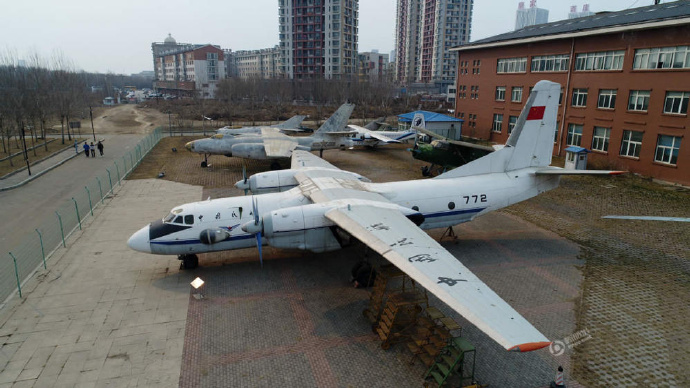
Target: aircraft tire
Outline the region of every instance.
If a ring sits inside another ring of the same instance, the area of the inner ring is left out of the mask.
[[[207,166],[207,162],[206,161],[202,161],[201,163],[201,167],[204,168],[208,167]]]
[[[184,255],[182,259],[184,269],[194,269],[198,267],[198,256],[193,254],[189,254],[191,255]]]

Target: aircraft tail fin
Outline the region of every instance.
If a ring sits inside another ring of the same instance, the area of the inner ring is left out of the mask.
[[[497,151],[436,177],[435,179],[442,179],[489,173],[510,171],[530,167],[546,167],[551,164],[554,136],[560,92],[560,84],[554,82],[542,80],[537,83],[530,94],[527,101],[505,146]]]
[[[365,128],[371,131],[373,131],[377,130],[381,127],[381,123],[385,120],[385,117],[380,117],[366,124],[364,127]]]
[[[282,123],[275,125],[273,125],[274,128],[283,129],[294,129],[299,128],[299,127],[302,122],[307,116],[305,115],[296,115],[287,120]]]
[[[342,132],[346,127],[348,123],[349,118],[352,113],[354,109],[355,105],[350,103],[346,103],[341,105],[338,109],[332,116],[328,118],[324,124],[315,131],[315,135],[322,135],[331,132]]]

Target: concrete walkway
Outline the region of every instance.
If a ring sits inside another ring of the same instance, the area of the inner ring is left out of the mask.
[[[80,143],[79,148],[80,154],[76,153],[73,147],[67,148],[56,152],[30,166],[31,173],[30,177],[25,167],[12,173],[0,178],[0,191],[9,190],[20,187],[72,159],[80,155],[83,157],[83,148],[80,146],[84,143]]]
[[[199,200],[202,188],[160,180],[144,181],[125,181],[121,190],[96,211],[100,214],[87,218],[84,230],[76,235],[66,249],[60,249],[50,260],[48,270],[40,270],[23,288],[24,298],[13,297],[0,313],[0,388],[21,387],[173,387],[179,384],[191,275],[177,271],[178,262],[175,257],[134,254],[126,245],[127,237],[142,225],[142,219],[152,220],[164,214],[176,204]]]

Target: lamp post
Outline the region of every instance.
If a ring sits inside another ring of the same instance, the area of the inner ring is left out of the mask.
[[[93,107],[89,106],[90,115],[90,119],[92,128],[93,139],[95,143],[96,141],[95,131],[94,127],[93,120],[92,108]]]

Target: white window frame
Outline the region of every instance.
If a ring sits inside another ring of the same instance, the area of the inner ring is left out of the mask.
[[[603,152],[608,152],[608,148],[610,140],[610,135],[611,129],[604,127],[594,126],[593,132],[592,145],[592,150],[595,150]]]
[[[676,165],[682,138],[681,137],[665,135],[658,135],[657,139],[657,143],[654,160],[656,162],[672,165]],[[662,140],[670,140],[670,144],[662,144]]]
[[[575,65],[575,71],[601,71],[622,70],[624,58],[625,50],[619,50],[615,51],[607,51],[583,53],[576,54]]]
[[[492,132],[499,133],[501,133],[502,127],[503,118],[503,114],[495,114],[497,113],[493,114]]]
[[[583,125],[579,124],[574,124],[572,123],[568,125],[568,129],[566,143],[569,146],[581,146],[581,142],[583,131]]]
[[[495,97],[496,101],[505,101],[506,87],[504,86],[497,86],[496,89]]]
[[[510,73],[526,73],[526,67],[527,57],[517,57],[515,58],[499,58],[497,61],[497,74]]]
[[[600,89],[598,99],[597,108],[602,109],[615,109],[615,106],[617,94],[617,89]]]
[[[688,102],[690,98],[690,92],[667,91],[664,103],[663,113],[668,114],[674,114],[687,115],[688,107]]]
[[[651,91],[647,90],[630,90],[629,98],[628,103],[628,110],[631,111],[646,112],[648,109]]]
[[[568,70],[569,58],[569,54],[561,54],[563,55],[558,55],[536,56],[532,57],[531,64],[531,72],[560,72]]]
[[[668,46],[666,47],[635,49],[633,66],[633,70],[647,70],[670,69],[685,69],[690,68],[690,46]]]
[[[522,98],[523,91],[523,87],[512,87],[511,90],[511,102],[521,102]]]
[[[642,140],[644,133],[640,131],[624,130],[622,139],[621,144],[620,155],[627,157],[639,158],[640,151],[642,143]],[[639,141],[638,139],[633,140],[633,134],[641,134]]]
[[[573,107],[586,107],[588,91],[588,89],[584,88],[574,88],[573,90],[571,102]]]

